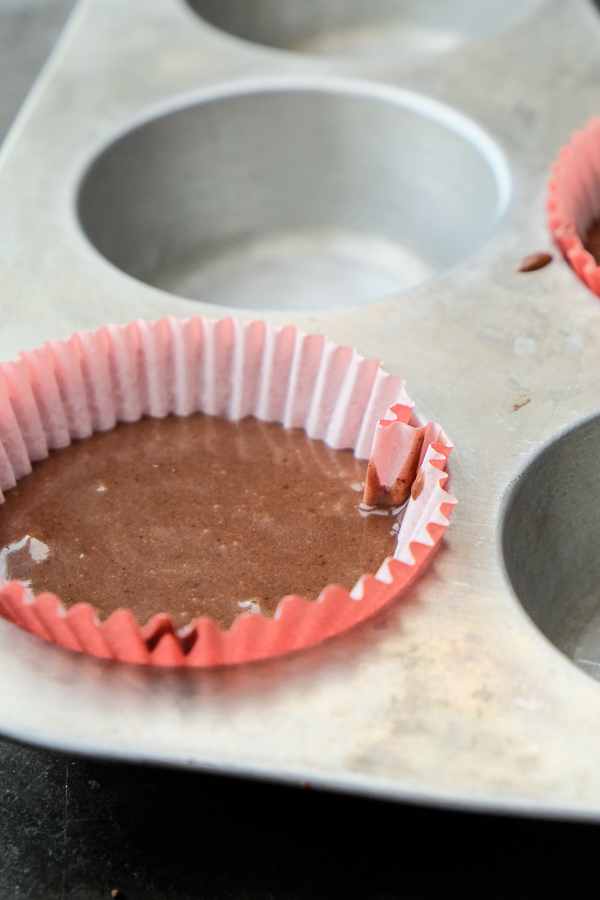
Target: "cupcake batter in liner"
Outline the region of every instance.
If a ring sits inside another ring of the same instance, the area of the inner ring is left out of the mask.
[[[455,500],[442,488],[447,476],[443,469],[452,446],[438,425],[420,425],[400,377],[384,373],[379,362],[362,358],[352,349],[336,345],[320,335],[304,335],[292,327],[276,328],[265,323],[226,319],[215,321],[201,317],[185,320],[139,321],[123,327],[109,326],[92,333],[81,333],[20,355],[18,362],[0,365],[0,486],[5,492],[31,471],[31,463],[76,440],[114,429],[118,422],[138,422],[142,417],[191,416],[198,411],[236,423],[250,415],[260,422],[280,423],[286,429],[301,429],[325,451],[351,449],[358,460],[370,458],[375,434],[385,428],[389,444],[390,425],[402,431],[402,444],[420,448],[410,496],[394,552],[373,575],[361,575],[352,591],[333,584],[324,587],[315,601],[291,594],[280,599],[272,619],[257,614],[252,599],[229,628],[220,628],[211,618],[199,617],[182,628],[176,618],[160,612],[140,628],[132,610],[119,608],[102,622],[91,604],[76,602],[67,610],[54,594],[44,592],[35,596],[22,581],[0,582],[0,614],[31,633],[68,648],[123,661],[172,666],[202,666],[249,661],[277,655],[317,643],[358,623],[392,600],[413,580],[442,538]],[[45,561],[48,548],[38,536],[25,534],[23,545],[11,549]],[[120,593],[114,605],[128,605]],[[7,575],[6,553],[0,571]],[[381,462],[382,449],[371,458]]]

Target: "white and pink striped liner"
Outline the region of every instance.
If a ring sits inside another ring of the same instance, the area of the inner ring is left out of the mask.
[[[584,129],[574,133],[569,144],[560,149],[558,160],[554,163],[548,187],[547,209],[550,230],[557,245],[580,279],[595,293],[600,297],[600,269],[591,253],[585,248],[583,243],[590,228],[600,216],[600,116],[589,120]]]
[[[119,422],[135,422],[145,415],[158,418],[202,412],[236,421],[248,415],[298,428],[336,449],[353,449],[357,458],[369,459],[376,423],[394,403],[413,409],[400,377],[384,373],[378,360],[361,358],[352,348],[340,346],[317,334],[305,335],[291,326],[275,327],[262,321],[213,320],[202,317],[181,320],[169,317],[75,334],[65,340],[47,342],[42,348],[21,353],[17,361],[0,365],[0,490],[6,491],[31,470],[31,463],[47,456],[49,451],[114,427]],[[386,560],[377,576],[363,577],[351,595],[338,587],[325,588],[316,604],[294,596],[283,599],[273,620],[243,613],[225,634],[205,618],[178,633],[163,613],[140,629],[130,613],[121,610],[101,624],[87,604],[77,604],[67,612],[52,594],[35,598],[21,585],[0,583],[0,613],[34,633],[73,649],[130,661],[170,665],[207,665],[261,658],[320,641],[368,616],[412,580],[445,530],[455,500],[441,487],[447,476],[443,469],[452,444],[430,443],[423,450],[424,487],[417,500],[409,501],[393,561]]]

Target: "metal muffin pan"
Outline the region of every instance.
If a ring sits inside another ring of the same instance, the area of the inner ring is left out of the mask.
[[[549,248],[544,205],[549,166],[572,131],[597,112],[600,16],[591,0],[475,4],[468,2],[389,3],[347,3],[348,19],[339,20],[341,4],[232,2],[186,4],[181,0],[82,0],[0,153],[1,359],[80,329],[142,317],[240,314],[325,333],[403,375],[420,412],[440,422],[454,441],[450,488],[459,500],[440,553],[409,594],[367,623],[318,647],[267,662],[205,671],[154,670],[93,659],[53,647],[0,621],[0,731],[18,739],[69,751],[253,776],[463,807],[600,819],[600,709],[598,617],[600,598],[594,531],[600,517],[594,462],[600,404],[600,304],[561,259],[529,275],[514,271],[522,256]]]

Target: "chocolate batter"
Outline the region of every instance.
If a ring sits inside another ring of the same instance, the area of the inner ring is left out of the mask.
[[[592,225],[587,234],[583,243],[585,247],[591,254],[594,258],[597,264],[600,265],[600,219],[598,219]]]
[[[145,419],[75,443],[42,461],[8,493],[0,512],[0,548],[19,545],[0,554],[6,578],[29,582],[32,592],[54,591],[67,607],[81,600],[93,604],[102,620],[117,608],[131,608],[142,625],[156,612],[169,612],[181,627],[197,616],[208,615],[222,627],[229,627],[238,614],[248,608],[272,616],[281,597],[294,592],[314,600],[326,585],[335,582],[350,590],[362,573],[373,573],[395,547],[394,516],[359,514],[367,463],[354,458],[351,451],[333,451],[320,441],[309,440],[301,429],[288,430],[250,418],[235,423],[199,414],[187,418]]]

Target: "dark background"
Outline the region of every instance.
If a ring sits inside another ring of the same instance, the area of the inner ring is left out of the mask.
[[[0,740],[0,900],[108,900],[115,889],[123,900],[354,900],[509,900],[599,895],[600,828],[595,825],[540,821],[435,810],[311,790],[176,771],[73,758]],[[0,0],[0,138],[4,135],[58,35],[72,4],[71,0]]]
[[[110,900],[112,890],[119,889],[126,900],[414,900],[531,900],[598,896],[598,826],[513,819],[433,810],[296,788],[198,774],[61,757],[49,752],[5,744],[1,749],[0,800],[0,897],[52,900]]]

